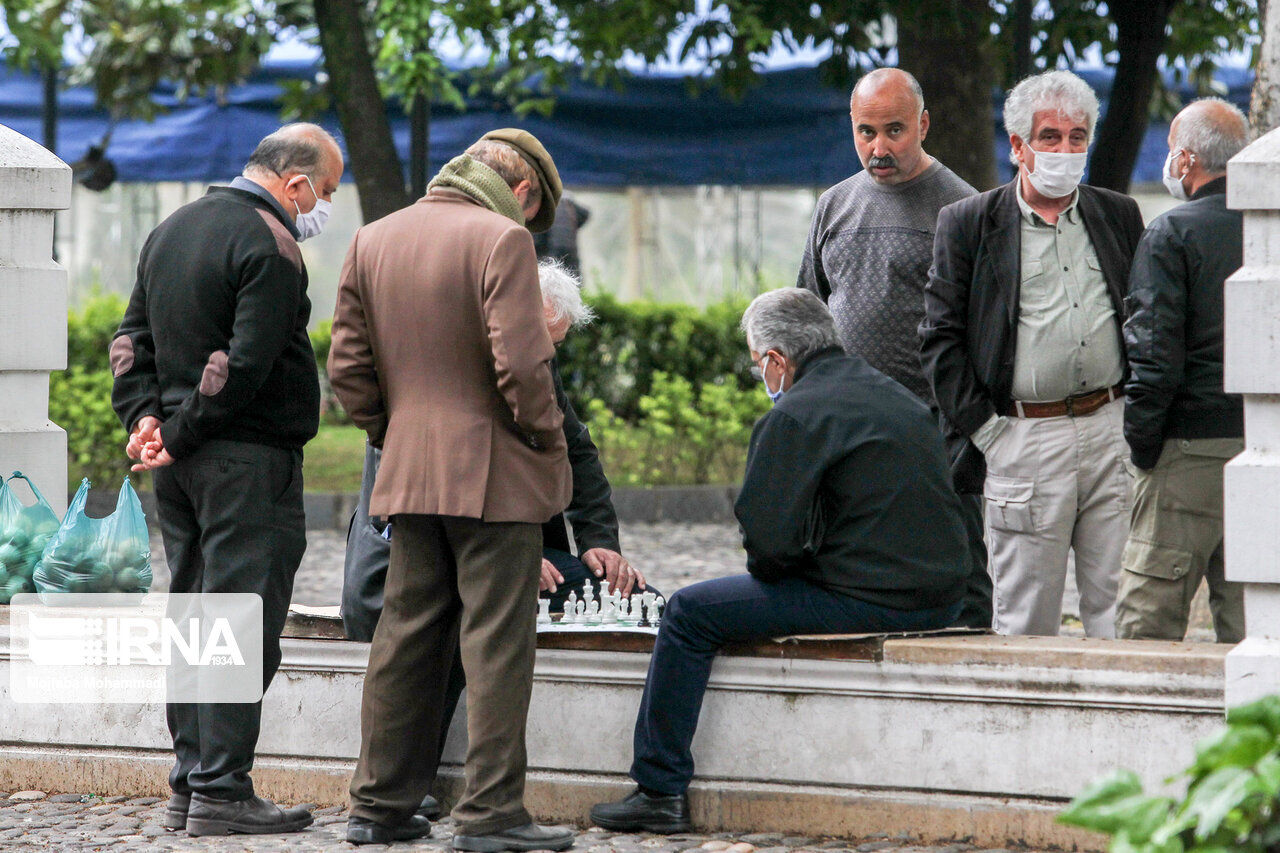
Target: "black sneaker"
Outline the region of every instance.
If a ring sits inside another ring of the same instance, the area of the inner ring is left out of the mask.
[[[572,846],[575,838],[574,831],[559,827],[544,827],[529,823],[524,825],[491,833],[479,835],[454,834],[453,845],[454,850],[473,851],[480,853],[499,853],[499,851],[531,851],[538,850],[563,851]]]
[[[415,814],[434,820],[439,817],[442,812],[441,804],[436,798],[428,793],[422,800]]]
[[[163,826],[166,830],[179,831],[186,828],[187,819],[191,798],[191,794],[181,794],[174,792],[171,797],[166,807]]]
[[[300,807],[282,808],[268,800],[255,796],[246,800],[232,801],[217,799],[197,792],[192,795],[186,823],[187,833],[192,836],[228,835],[232,833],[255,834],[288,833],[301,830],[312,824],[313,818],[309,809]]]
[[[391,826],[356,816],[351,816],[348,821],[346,840],[354,845],[369,844],[387,844],[397,841],[411,840],[428,836],[431,830],[431,823],[429,819],[420,815],[413,815],[404,823]]]
[[[658,834],[667,834],[691,831],[692,827],[689,817],[689,806],[687,794],[675,795],[651,795],[637,788],[634,792],[619,802],[596,804],[590,811],[590,817],[593,823],[605,829],[626,832],[643,831]]]

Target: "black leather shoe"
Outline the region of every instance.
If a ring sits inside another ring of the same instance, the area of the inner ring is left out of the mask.
[[[348,821],[346,840],[350,843],[358,845],[365,844],[387,844],[396,841],[410,840],[429,836],[431,829],[431,821],[420,815],[413,815],[404,823],[391,826],[355,816],[350,817]]]
[[[692,827],[689,817],[689,806],[687,794],[654,796],[647,794],[637,788],[634,792],[619,802],[596,804],[590,811],[590,817],[593,823],[605,829],[616,831],[643,831],[658,834],[667,834],[691,831]]]
[[[185,829],[191,798],[190,794],[173,793],[166,807],[163,826],[166,830],[177,831]]]
[[[308,808],[282,808],[268,800],[256,796],[240,801],[229,801],[206,796],[197,792],[192,795],[186,823],[187,833],[192,836],[226,835],[231,833],[254,834],[287,833],[301,830],[312,824],[313,818]]]
[[[428,794],[422,800],[415,814],[434,820],[439,817],[442,811],[440,802],[432,795]]]
[[[572,830],[559,827],[544,827],[529,823],[524,825],[491,833],[479,835],[455,834],[453,838],[453,849],[465,851],[476,851],[480,853],[499,853],[499,851],[530,851],[539,850],[562,851],[572,846],[576,835]]]

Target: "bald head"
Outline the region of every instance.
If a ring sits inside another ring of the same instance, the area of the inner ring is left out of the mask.
[[[851,95],[850,108],[855,144],[860,160],[872,179],[880,185],[897,185],[915,178],[934,161],[923,152],[922,144],[929,128],[929,118],[920,86],[912,75],[899,69],[885,68],[872,71],[859,80]]]
[[[1192,155],[1206,174],[1216,176],[1225,173],[1228,160],[1246,146],[1248,133],[1247,122],[1242,112],[1227,101],[1217,98],[1205,98],[1193,102],[1182,110],[1171,123],[1169,139],[1170,149],[1176,151],[1180,149]]]
[[[318,125],[310,123],[292,123],[263,138],[247,162],[242,175],[265,188],[281,205],[287,214],[295,221],[303,214],[310,213],[321,201],[330,202],[338,187],[344,168],[342,152],[333,136]]]
[[[871,71],[860,79],[853,89],[850,102],[851,112],[856,110],[859,99],[908,98],[913,100],[916,113],[922,113],[925,108],[923,91],[916,78],[908,72],[895,68],[882,68]]]

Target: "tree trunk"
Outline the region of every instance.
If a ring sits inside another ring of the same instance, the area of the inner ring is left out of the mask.
[[[1280,15],[1268,15],[1268,0],[1258,0],[1258,7],[1262,40],[1255,80],[1252,92],[1249,118],[1251,135],[1255,139],[1267,132],[1280,126],[1280,92],[1276,91],[1280,83]]]
[[[995,79],[989,56],[989,10],[987,0],[923,0],[912,14],[898,17],[899,67],[913,74],[922,86],[931,124],[925,145],[926,151],[976,188],[983,191],[996,185],[992,91]]]
[[[1106,112],[1100,122],[1089,161],[1089,184],[1122,192],[1128,191],[1132,174],[1149,121],[1149,110],[1158,72],[1157,63],[1166,43],[1166,24],[1175,0],[1111,0],[1108,5],[1117,28],[1117,45],[1119,56]]]
[[[328,86],[343,132],[365,223],[370,222],[406,206],[411,202],[405,187],[402,166],[396,150],[366,39],[364,23],[357,0],[314,0],[315,15],[328,78]]]

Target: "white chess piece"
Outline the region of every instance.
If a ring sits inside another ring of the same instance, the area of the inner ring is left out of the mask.
[[[662,619],[666,601],[662,596],[657,596],[653,603],[654,611],[650,618],[651,626],[658,627]]]
[[[564,610],[561,622],[571,624],[576,623],[576,611],[577,597],[576,592],[570,592],[564,606]]]
[[[586,581],[583,587],[583,599],[586,603],[592,601],[595,597],[593,585],[590,581]]]
[[[575,612],[576,613],[575,622],[580,623],[587,623],[589,619],[585,602],[579,600],[576,605]]]
[[[552,622],[549,609],[550,605],[550,599],[538,599],[538,615],[536,621],[537,624],[551,624]]]
[[[641,594],[640,599],[642,621],[651,624],[655,616],[654,611],[653,603],[657,596],[652,592],[647,591]]]

